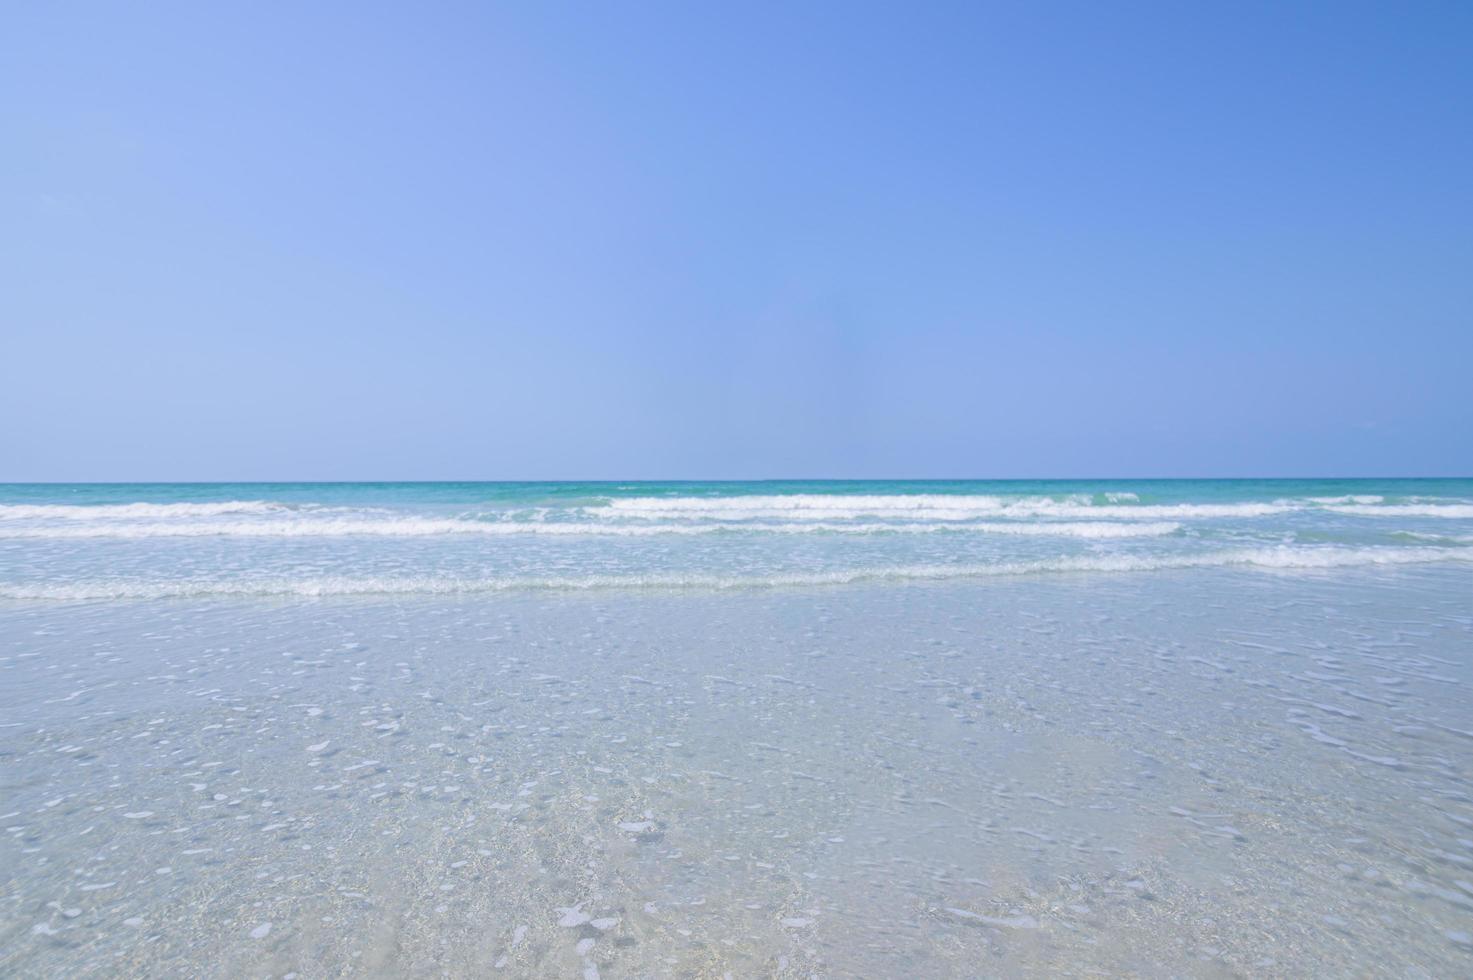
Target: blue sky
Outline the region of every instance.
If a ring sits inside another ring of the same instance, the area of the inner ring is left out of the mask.
[[[0,13],[0,480],[926,476],[1469,475],[1473,465],[1473,3],[1444,3],[146,4],[17,3]]]

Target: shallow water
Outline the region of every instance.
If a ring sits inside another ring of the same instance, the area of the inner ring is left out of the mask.
[[[1084,571],[1142,572],[1175,568],[1324,568],[1443,563],[1473,565],[1473,480],[1228,480],[1224,481],[1054,481],[456,484],[0,485],[0,599],[69,600],[187,597],[480,594],[511,591],[589,589],[701,590],[1002,577]]]
[[[712,592],[627,589],[320,599],[236,597],[69,602],[11,599],[0,606],[0,974],[23,976],[488,976],[1382,975],[1442,977],[1473,974],[1473,568],[1457,562],[1317,570],[1214,567]],[[46,577],[39,559],[13,576]]]

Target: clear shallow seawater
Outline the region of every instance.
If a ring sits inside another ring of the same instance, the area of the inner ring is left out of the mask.
[[[31,976],[483,976],[1468,975],[1473,969],[1473,481],[1274,481],[1262,482],[115,486],[0,488],[0,974]]]
[[[579,588],[719,588],[958,578],[1068,571],[1135,571],[1187,567],[1322,568],[1473,561],[1473,480],[1347,481],[936,482],[653,484],[320,484],[0,486],[0,599],[87,599],[256,595],[433,594]]]

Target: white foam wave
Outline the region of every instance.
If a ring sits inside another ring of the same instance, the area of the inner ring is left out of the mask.
[[[1221,503],[1140,504],[1134,492],[1103,493],[1106,503],[1096,504],[1090,495],[1015,497],[950,494],[783,494],[718,497],[618,497],[576,510],[595,520],[662,521],[778,521],[793,522],[882,520],[964,522],[990,518],[1076,520],[1142,520],[1249,519],[1308,510],[1366,517],[1406,517],[1473,518],[1473,502],[1432,498],[1390,505],[1379,495],[1354,495]],[[0,530],[39,521],[49,528],[108,522],[136,522],[139,538],[163,533],[147,522],[174,522],[182,528],[189,522],[226,517],[240,519],[240,531],[220,530],[220,522],[202,525],[217,529],[181,533],[207,535],[242,533],[246,518],[377,514],[387,517],[392,512],[307,505],[295,506],[269,500],[233,500],[210,502],[99,504],[0,504]],[[266,534],[363,533],[407,534],[448,533],[455,521],[431,516],[404,515],[379,522],[389,530],[281,531]],[[344,518],[339,527],[346,528],[355,518]]]
[[[845,520],[875,518],[963,521],[989,517],[1020,517],[1136,519],[1234,518],[1268,516],[1299,509],[1292,502],[1246,502],[1226,504],[1095,505],[1086,496],[1062,500],[1044,497],[1016,498],[957,495],[831,495],[795,494],[718,497],[662,497],[616,498],[584,510],[595,516],[660,520],[687,520],[710,519],[737,520],[785,519],[794,520]]]
[[[264,500],[242,501],[238,500],[204,503],[177,503],[161,504],[141,502],[109,505],[74,505],[28,504],[0,505],[0,521],[30,519],[59,519],[79,521],[153,518],[193,518],[232,515],[280,513],[291,509],[288,505]]]
[[[450,577],[446,576],[269,578],[229,580],[101,580],[66,583],[0,584],[0,599],[80,601],[130,599],[262,597],[312,598],[342,596],[404,595],[452,595],[519,591],[656,590],[693,590],[716,591],[840,585],[880,581],[927,581],[1070,572],[1116,573],[1217,567],[1293,571],[1444,562],[1473,562],[1473,553],[1466,549],[1425,548],[1280,548],[1242,549],[1186,555],[1061,557],[1039,561],[984,564],[882,566],[808,573],[777,573],[769,575],[603,575],[556,577]]]
[[[1429,517],[1449,519],[1473,519],[1473,504],[1393,504],[1367,505],[1351,504],[1327,506],[1323,509],[1336,513],[1359,516],[1392,516]]]
[[[1409,531],[1393,532],[1393,536],[1425,541],[1437,542],[1443,544],[1473,544],[1473,535],[1461,534],[1450,535]]]
[[[766,524],[725,523],[679,524],[621,524],[586,522],[483,522],[462,520],[405,518],[381,520],[346,519],[175,523],[88,524],[81,526],[0,528],[0,539],[135,539],[165,537],[260,537],[273,538],[369,536],[388,537],[418,537],[443,535],[644,537],[666,535],[700,535],[721,533],[882,535],[963,532],[1007,535],[1104,539],[1163,536],[1179,531],[1181,524],[1166,522],[1141,522],[927,523],[800,523]]]

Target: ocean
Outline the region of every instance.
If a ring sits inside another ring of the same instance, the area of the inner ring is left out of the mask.
[[[1466,562],[1473,558],[1473,481],[1285,481],[584,483],[219,484],[58,486],[0,485],[0,598],[90,600],[167,597],[434,594],[586,589],[721,589],[949,579],[1075,572],[1147,572],[1160,569],[1226,566],[1282,570]]]
[[[485,976],[1468,975],[1473,966],[1473,480],[989,481],[0,485],[0,974],[32,976]]]

